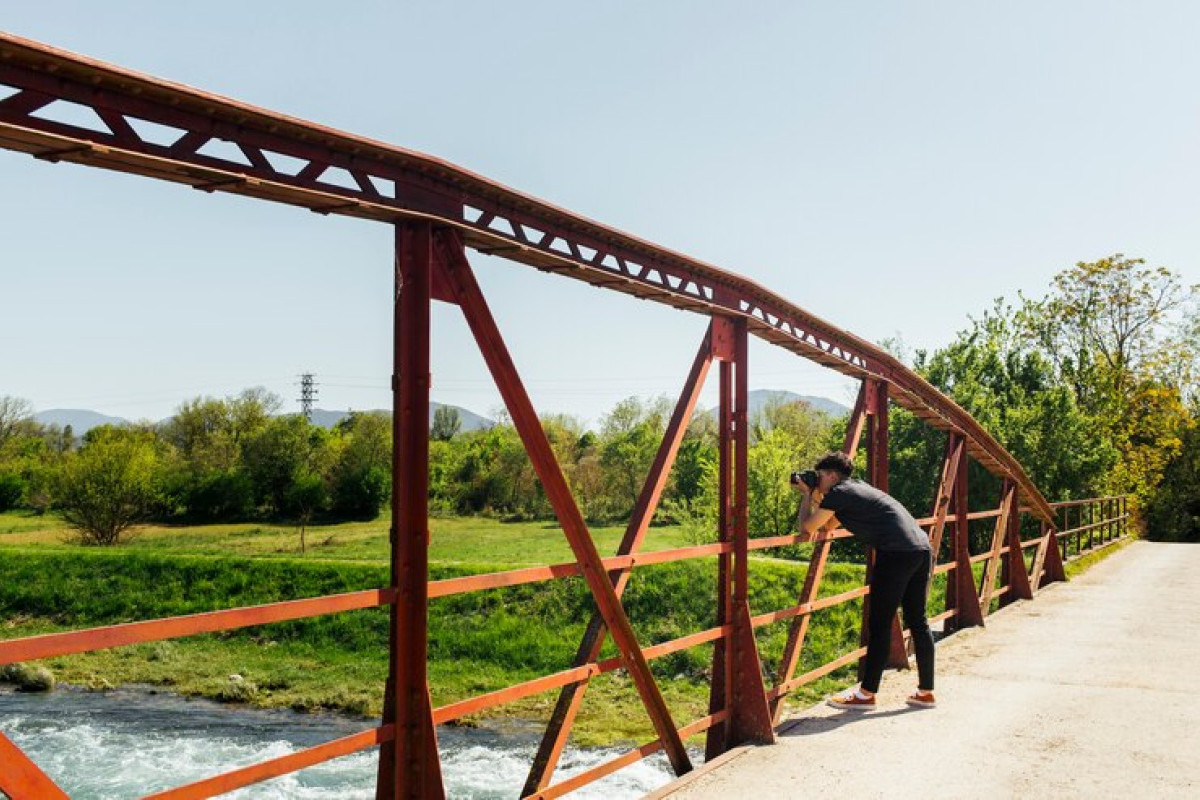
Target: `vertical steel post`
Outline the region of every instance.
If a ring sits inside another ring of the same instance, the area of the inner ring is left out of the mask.
[[[733,362],[728,353],[719,366],[718,449],[718,543],[729,543],[733,540],[731,503],[733,492],[732,480],[733,394]],[[733,649],[731,637],[723,637],[714,644],[709,710],[710,715],[728,710],[733,698]],[[732,559],[730,554],[720,554],[717,560],[717,626],[728,626],[733,618],[732,585]],[[706,739],[706,760],[711,760],[727,750],[732,722],[727,718],[725,722],[709,728]]]
[[[733,657],[729,663],[734,669],[730,707],[730,722],[727,728],[726,748],[752,741],[761,744],[774,742],[774,735],[758,651],[749,612],[748,593],[748,394],[748,331],[745,319],[741,318],[734,321],[735,347],[735,399],[733,417],[734,476],[733,521],[734,569],[732,594],[733,626],[732,647]]]
[[[954,494],[955,522],[953,544],[955,568],[947,585],[947,594],[952,594],[953,606],[957,612],[952,622],[955,630],[984,624],[977,597],[977,590],[971,563],[968,492],[968,459],[965,450],[958,462]]]
[[[392,527],[391,532],[392,587],[397,593],[391,617],[389,684],[383,722],[394,725],[394,740],[382,747],[376,796],[381,800],[426,800],[445,797],[427,686],[428,480],[428,421],[430,374],[430,301],[434,246],[432,226],[426,222],[404,222],[396,225],[396,282],[394,324]]]
[[[870,484],[884,492],[889,490],[889,460],[888,385],[886,381],[868,379],[866,383],[867,389],[868,425],[867,441],[868,453],[867,477]],[[905,669],[909,667],[907,652],[898,613],[892,623],[892,632],[887,667]],[[868,644],[868,626],[871,598],[869,594],[864,598],[860,645]],[[873,573],[875,557],[874,551],[869,549],[867,555],[866,576],[869,583]],[[861,680],[865,657],[859,659],[858,671]]]

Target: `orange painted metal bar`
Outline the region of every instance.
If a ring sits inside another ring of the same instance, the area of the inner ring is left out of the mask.
[[[0,732],[0,791],[14,800],[23,800],[27,798],[39,800],[69,800],[68,795],[55,783],[12,742]]]
[[[756,628],[799,616],[807,616],[818,611],[870,594],[870,586],[863,586],[848,591],[781,610],[759,614],[751,618],[752,625]]]
[[[341,738],[310,748],[179,787],[145,796],[144,800],[203,800],[233,791],[237,789],[287,774],[392,741],[394,736],[394,727],[387,725]]]
[[[644,658],[632,628],[568,485],[497,326],[456,237],[448,237],[445,267],[447,278],[487,365],[495,380],[529,456],[601,613],[659,736],[664,741],[669,759],[677,775],[691,770],[691,763],[671,718],[670,712]]]
[[[771,689],[767,694],[772,698],[784,695],[799,687],[825,676],[841,668],[854,663],[863,657],[867,648],[863,646],[810,671],[794,678]]]
[[[546,691],[562,687],[571,683],[585,680],[601,673],[599,667],[593,663],[555,673],[498,690],[436,708],[433,713],[435,723],[440,724],[452,721],[468,714],[477,712]]]
[[[646,647],[644,651],[648,659],[653,659],[696,646],[729,637],[733,631],[732,625],[725,625],[686,635],[673,640]],[[621,668],[621,664],[618,658],[613,658],[598,662],[601,675]]]
[[[618,657],[569,669],[439,707],[433,711],[433,720],[439,724],[450,722],[465,715],[481,711],[539,693],[562,687],[625,668],[625,663]],[[729,636],[732,632],[732,625],[713,628],[647,647],[643,651],[646,659],[650,660]]]
[[[554,785],[545,788],[533,794],[521,796],[527,800],[552,800],[605,777],[624,767],[637,762],[662,750],[661,740],[655,740]],[[728,717],[725,711],[717,714],[711,714],[678,730],[678,735],[685,739],[702,732],[723,721]]]
[[[732,552],[733,543],[717,543],[708,545],[703,545],[637,554],[631,557],[635,566],[639,566],[664,563],[701,557],[717,555],[726,555]],[[608,565],[607,559],[604,564]]]
[[[1123,521],[1129,518],[1128,514],[1117,517],[1062,531],[1057,532],[1057,536],[1061,538],[1065,536],[1086,532],[1102,527],[1113,522]]]
[[[540,567],[524,568],[494,573],[490,573],[437,580],[429,583],[429,598],[436,598],[491,589],[514,586],[560,578],[575,577],[581,575],[582,571],[577,562]]]
[[[107,648],[220,631],[387,605],[393,601],[394,593],[388,589],[377,589],[330,596],[290,601],[153,620],[0,641],[0,665],[72,654]]]
[[[771,537],[762,537],[749,540],[747,549],[753,551],[797,544],[806,542],[802,534],[786,534],[781,536]],[[817,542],[823,542],[841,539],[852,538],[852,534],[843,528],[821,533],[820,539],[811,539],[806,541]]]

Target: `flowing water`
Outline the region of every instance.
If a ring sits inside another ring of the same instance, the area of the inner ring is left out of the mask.
[[[138,797],[309,747],[371,727],[370,721],[334,715],[254,710],[132,689],[93,693],[64,688],[49,694],[19,694],[0,689],[0,730],[20,747],[75,800],[117,800]],[[466,729],[441,727],[438,732],[447,794],[452,798],[515,798],[524,782],[537,742],[537,734],[527,729]],[[225,795],[240,800],[352,800],[373,798],[377,756],[373,748]],[[661,753],[569,795],[573,798],[637,798],[669,781],[671,773]],[[619,754],[621,749],[579,749],[565,752],[556,779],[579,773]]]

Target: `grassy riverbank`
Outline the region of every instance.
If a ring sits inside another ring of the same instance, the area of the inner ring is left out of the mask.
[[[301,556],[293,529],[251,525],[146,529],[127,546],[103,550],[66,544],[57,520],[0,514],[0,637],[6,638],[379,587],[387,583],[385,522],[311,528],[309,551]],[[46,660],[60,681],[99,688],[130,683],[152,684],[174,692],[260,705],[379,714],[387,662],[387,613],[380,608]],[[431,602],[429,674],[434,703],[439,705],[568,668],[594,606],[581,579],[568,579],[438,599]],[[434,578],[571,560],[559,529],[539,523],[508,524],[476,519],[434,520],[430,570]],[[643,645],[671,639],[715,625],[715,564],[708,560],[638,568],[624,597],[628,614]],[[654,735],[627,676],[620,672],[594,679],[580,716],[575,741],[583,745],[647,739]],[[703,646],[652,661],[676,721],[683,724],[706,714],[711,646]],[[857,602],[815,614],[801,672],[856,646],[860,608]],[[751,561],[751,607],[758,611],[794,605],[807,565],[763,557]],[[538,720],[550,714],[557,692],[548,692],[489,712]],[[824,596],[862,585],[861,566],[832,564],[821,591]],[[764,666],[771,671],[783,650],[787,621],[758,630]],[[649,550],[683,545],[678,530],[652,529]],[[602,552],[613,552],[622,531],[615,528],[594,531]],[[797,699],[804,702],[847,678],[837,674]]]

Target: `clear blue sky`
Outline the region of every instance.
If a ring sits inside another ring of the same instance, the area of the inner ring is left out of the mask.
[[[1122,252],[1200,278],[1200,2],[989,2],[363,2],[294,2],[73,2],[6,4],[0,28],[138,70],[445,158],[528,193],[750,277],[836,324],[874,341],[900,335],[910,349],[941,347],[997,296],[1042,295],[1054,273],[1075,262]],[[385,407],[389,404],[391,237],[386,227],[121,175],[0,151],[0,393],[27,397],[37,408],[84,407],[132,418],[164,418],[184,398],[264,384],[295,405],[297,373],[316,372],[325,409]],[[539,410],[569,412],[593,421],[625,395],[676,394],[704,326],[704,319],[547,275],[495,258],[472,259]],[[488,413],[500,402],[455,310],[436,311],[433,399]],[[751,385],[848,400],[850,389],[841,377],[759,342],[751,350]]]

